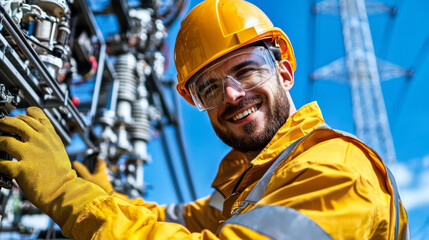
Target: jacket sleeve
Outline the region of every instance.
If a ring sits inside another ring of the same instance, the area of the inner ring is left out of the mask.
[[[233,225],[224,227],[219,237],[212,231],[205,229],[198,232],[192,232],[181,224],[157,221],[157,217],[152,211],[145,207],[133,205],[123,199],[111,196],[103,196],[95,199],[82,211],[72,229],[62,229],[63,233],[67,234],[77,240],[82,239],[208,239],[243,239],[242,236],[252,236],[247,239],[268,239],[266,236],[250,229],[243,227]],[[244,231],[247,235],[241,235]]]
[[[122,199],[131,204],[131,205],[144,207],[150,210],[156,217],[157,221],[178,223],[183,225],[193,232],[198,231],[198,232],[207,229],[216,232],[220,224],[223,219],[221,211],[214,207],[212,196],[208,196],[186,204],[179,204],[159,205],[156,203],[143,200],[142,198],[130,199],[125,195],[116,192],[111,195],[113,196]]]
[[[125,195],[121,193],[115,192],[114,192],[110,195],[116,199],[120,199],[130,204],[131,205],[138,207],[142,207],[146,208],[152,212],[155,216],[158,222],[159,221],[165,221],[165,214],[166,206],[164,205],[158,205],[158,204],[154,202],[146,201],[142,198],[136,198],[132,199]]]

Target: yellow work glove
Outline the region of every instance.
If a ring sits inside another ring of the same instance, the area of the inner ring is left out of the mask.
[[[105,193],[112,193],[113,189],[113,187],[110,181],[106,172],[106,162],[101,159],[102,158],[97,158],[97,160],[93,173],[91,173],[85,165],[78,161],[73,161],[72,165],[80,177],[95,184],[96,184],[102,188],[107,192]]]
[[[22,138],[23,142],[9,136],[0,136],[0,151],[6,152],[18,160],[14,161],[0,160],[0,173],[4,174],[15,179],[26,197],[42,211],[51,217],[62,229],[63,234],[69,237],[73,237],[71,233],[72,228],[79,214],[85,207],[91,201],[99,196],[106,196],[106,193],[99,187],[89,182],[77,177],[76,172],[72,170],[70,161],[61,140],[50,122],[41,109],[33,107],[27,109],[27,115],[19,115],[15,117],[5,117],[0,120],[0,131],[17,134]]]

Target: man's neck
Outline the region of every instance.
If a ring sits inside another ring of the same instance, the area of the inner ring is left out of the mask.
[[[256,156],[262,151],[248,151],[250,152],[242,153],[245,155],[249,162],[251,162],[255,157],[256,159]]]

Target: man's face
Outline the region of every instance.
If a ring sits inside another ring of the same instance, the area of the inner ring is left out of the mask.
[[[254,89],[247,91],[240,89],[230,80],[226,80],[225,85],[225,102],[217,107],[208,111],[209,118],[216,133],[223,142],[237,150],[244,153],[251,151],[261,151],[269,142],[278,130],[286,121],[289,115],[290,105],[287,92],[293,85],[293,78],[291,74],[281,74],[282,71],[289,71],[281,64],[290,64],[281,61],[279,71],[266,82],[262,85]],[[240,64],[250,59],[236,58],[233,62],[229,62],[222,67],[228,73],[228,69]]]

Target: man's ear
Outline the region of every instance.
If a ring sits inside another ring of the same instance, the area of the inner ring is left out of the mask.
[[[293,87],[294,81],[294,74],[293,69],[291,65],[288,60],[283,59],[278,62],[279,70],[279,72],[281,76],[283,79],[283,87],[284,87],[286,91],[288,91]]]

